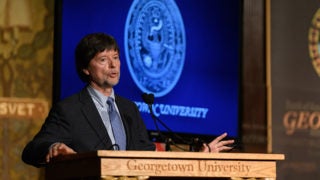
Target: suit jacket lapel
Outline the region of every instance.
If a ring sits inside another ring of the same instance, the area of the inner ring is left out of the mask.
[[[112,146],[111,140],[109,136],[98,111],[95,105],[86,88],[84,88],[80,93],[80,101],[83,103],[82,112],[86,118],[91,127],[97,134],[97,135],[100,140],[101,144],[105,144],[106,147],[104,148],[110,149],[108,148]]]

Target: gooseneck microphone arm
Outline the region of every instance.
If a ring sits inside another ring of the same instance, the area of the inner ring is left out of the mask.
[[[157,121],[168,130],[168,131],[173,132],[170,128],[155,115],[153,111],[152,106],[154,102],[154,96],[153,94],[149,94],[143,93],[142,96],[142,98],[147,105],[148,105],[150,113],[153,119],[155,119]],[[156,125],[157,130],[159,129],[158,126],[159,125]]]
[[[153,112],[152,107],[153,101],[154,103],[154,98],[151,97],[151,95],[144,93],[142,94],[142,98],[144,101],[148,106],[151,116],[154,121],[155,126],[157,131],[159,135],[162,135],[159,127],[157,121],[156,117]]]
[[[161,132],[157,122],[158,121],[166,128],[168,128],[163,122],[156,117],[153,111],[152,106],[152,105],[154,101],[154,96],[153,94],[149,94],[143,93],[142,96],[142,98],[147,105],[148,105],[150,113],[155,125],[157,131],[160,138],[164,139],[166,147],[165,148],[166,151],[170,151],[171,150],[170,145],[171,140],[162,134],[162,132]],[[171,131],[170,129],[169,131]]]
[[[198,138],[195,138],[191,140],[186,140],[179,136],[175,133],[160,119],[155,115],[153,111],[152,106],[154,102],[154,95],[152,94],[143,93],[142,96],[142,98],[147,105],[148,105],[151,116],[154,121],[154,123],[159,134],[159,135],[163,137],[164,136],[161,132],[157,122],[158,122],[170,132],[174,137],[178,139],[182,142],[189,145],[190,146],[189,151],[199,151],[201,148],[204,141]],[[165,140],[166,146],[166,150],[169,150],[170,148],[170,144],[172,144],[176,147],[184,151],[188,151],[180,147],[170,138],[166,137]]]

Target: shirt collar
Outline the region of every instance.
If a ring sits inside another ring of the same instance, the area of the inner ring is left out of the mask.
[[[92,87],[93,86],[88,85],[87,88],[88,91],[91,97],[95,99],[100,105],[104,107],[105,105],[106,107],[106,103],[108,99],[108,96],[106,96],[97,90]],[[112,91],[109,97],[113,98],[115,101],[115,96],[113,88]]]

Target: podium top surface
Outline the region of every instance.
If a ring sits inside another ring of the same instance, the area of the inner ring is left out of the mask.
[[[46,169],[46,178],[57,179],[57,176],[62,179],[86,177],[124,176],[144,176],[151,177],[155,176],[164,177],[241,177],[276,178],[276,161],[280,160],[284,160],[285,156],[282,154],[245,153],[214,153],[194,152],[140,151],[120,151],[100,150],[98,151],[68,155],[55,158],[53,162]]]
[[[140,159],[138,158],[151,159],[200,159],[207,160],[205,159],[230,160],[260,160],[267,161],[284,160],[285,158],[284,154],[276,154],[254,153],[215,153],[193,152],[177,152],[169,151],[171,152],[165,151],[120,151],[102,150],[98,150],[98,151],[69,155],[58,158],[60,160],[74,159],[91,158],[133,158]]]

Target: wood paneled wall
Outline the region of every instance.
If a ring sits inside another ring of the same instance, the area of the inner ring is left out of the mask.
[[[267,152],[267,96],[266,77],[266,55],[265,46],[266,42],[265,21],[265,0],[244,0],[243,5],[243,26],[242,55],[241,80],[242,84],[241,93],[241,121],[242,147],[242,151],[247,152]]]

